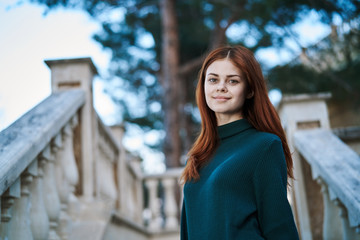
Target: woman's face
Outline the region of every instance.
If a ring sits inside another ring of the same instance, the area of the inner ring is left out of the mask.
[[[247,85],[241,70],[236,67],[232,62],[227,59],[220,59],[210,64],[206,71],[204,87],[206,103],[211,110],[214,111],[216,116],[218,125],[222,125],[243,118],[242,113],[242,109],[247,93]]]

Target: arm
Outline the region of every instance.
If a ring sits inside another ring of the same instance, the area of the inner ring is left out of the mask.
[[[256,202],[258,211],[258,218],[261,230],[265,238],[269,240],[298,240],[299,238],[291,208],[287,198],[287,172],[286,163],[280,139],[273,140],[266,151],[265,149],[262,157],[257,166],[254,175],[254,182]]]
[[[185,200],[183,200],[181,216],[181,223],[180,236],[181,234],[180,239],[183,240],[187,240],[188,238],[187,228],[186,213],[185,204]]]

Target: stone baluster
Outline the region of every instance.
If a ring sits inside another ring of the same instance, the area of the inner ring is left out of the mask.
[[[340,201],[336,200],[335,202],[337,206],[338,206],[340,210],[340,214],[343,232],[343,240],[360,240],[360,234],[357,234],[356,232],[356,228],[351,228],[350,225],[348,217],[348,213],[346,208]]]
[[[175,185],[176,179],[172,178],[166,178],[162,180],[162,184],[164,188],[165,196],[165,203],[164,201],[165,206],[164,207],[166,220],[165,224],[165,228],[169,229],[173,229],[178,227],[178,221],[177,217],[178,209],[176,202],[175,195],[175,191],[174,187]]]
[[[160,208],[160,204],[159,200],[157,196],[158,188],[158,179],[147,179],[145,183],[148,190],[149,203],[149,207],[151,212],[151,218],[148,226],[150,230],[154,230],[155,231],[161,229],[162,225],[161,213]]]
[[[106,198],[109,209],[111,211],[115,208],[115,204],[117,199],[117,189],[115,179],[116,181],[116,179],[114,175],[114,166],[115,164],[109,159],[102,159],[104,160],[103,165],[105,171],[103,172],[107,174],[107,178],[104,178],[105,182],[107,186],[104,190],[106,189],[106,194],[107,198]]]
[[[106,203],[107,207],[107,211],[111,211],[115,206],[115,203],[117,198],[117,194],[115,182],[115,178],[113,172],[113,162],[104,155],[100,155],[97,159],[96,163],[97,171],[97,186],[98,192],[97,194],[99,198]]]
[[[127,170],[126,175],[124,179],[126,184],[123,185],[126,186],[124,193],[126,191],[126,208],[123,208],[122,211],[131,218],[131,219],[140,224],[143,224],[145,220],[143,214],[144,214],[143,203],[143,184],[142,178],[138,175],[138,171],[142,171],[139,169],[137,169],[137,163],[133,163],[128,166]],[[151,217],[149,216],[152,214],[148,214],[148,221]],[[150,210],[147,212],[150,213]],[[134,160],[129,160],[132,161]]]
[[[323,239],[326,240],[337,240],[342,239],[342,232],[340,219],[339,210],[334,201],[332,201],[327,184],[320,178],[318,178],[317,181],[321,186],[321,191],[323,195],[324,209],[323,233]]]
[[[127,208],[129,215],[132,219],[136,219],[137,207],[138,207],[136,203],[136,190],[137,192],[136,185],[136,179],[131,177],[133,177],[134,176],[129,176],[128,183],[129,181],[129,187],[128,189],[129,191],[127,195],[128,195],[128,201]]]
[[[75,158],[73,143],[73,129],[77,124],[78,122],[76,114],[71,121],[71,123],[65,126],[64,131],[64,147],[65,151],[63,165],[63,169],[67,169],[65,171],[65,177],[69,183],[70,191],[72,193],[74,193],[76,185],[78,184],[79,180],[79,175],[77,166]]]
[[[55,153],[55,159],[54,164],[56,184],[57,190],[59,197],[61,208],[62,209],[66,208],[66,204],[68,200],[69,194],[69,185],[64,176],[65,175],[66,167],[64,170],[63,166],[63,162],[65,158],[65,149],[64,147],[62,138],[63,134],[58,134],[53,140],[51,147],[52,152]]]
[[[15,240],[19,239],[24,240],[33,240],[33,237],[30,224],[30,203],[29,199],[30,197],[30,193],[29,188],[32,181],[32,177],[30,173],[26,170],[20,177],[21,185],[21,191],[20,198],[15,199],[14,203],[12,207],[12,218],[9,227],[9,240]]]
[[[64,160],[62,161],[65,177],[68,183],[70,196],[68,206],[68,207],[72,207],[69,204],[74,203],[78,203],[78,199],[75,195],[75,189],[79,182],[79,176],[78,167],[75,158],[74,150],[73,135],[73,131],[74,127],[78,124],[78,119],[76,114],[72,119],[70,123],[65,126],[64,131],[64,149],[65,151],[64,156]],[[72,209],[69,209],[69,215]]]
[[[56,240],[60,239],[56,232],[60,211],[60,202],[55,179],[55,174],[54,163],[55,159],[54,155],[51,151],[49,146],[47,146],[39,158],[46,160],[46,163],[44,167],[44,182],[43,186],[44,196],[44,202],[50,223],[49,240]]]
[[[8,190],[1,196],[1,215],[0,234],[0,238],[3,240],[7,240],[9,236],[9,227],[12,217],[11,210],[13,206],[15,199],[16,198],[20,198],[20,187],[21,189],[20,182],[20,178],[15,181],[15,183],[11,186],[10,186]]]
[[[133,207],[132,216],[133,216],[135,221],[139,223],[143,223],[143,204],[144,206],[143,199],[143,184],[142,175],[141,162],[142,160],[138,157],[131,159],[131,167],[134,171],[134,175],[133,173],[131,177],[132,184],[131,188],[132,187],[131,191],[133,203],[132,202]]]
[[[32,183],[30,187],[31,197],[31,206],[30,210],[31,226],[32,231],[34,240],[48,239],[49,233],[49,221],[44,202],[43,185],[43,177],[44,175],[43,170],[45,162],[44,159],[39,158],[33,163],[37,166],[33,168],[36,170]]]
[[[70,218],[67,212],[67,205],[69,197],[70,189],[69,183],[65,176],[67,169],[64,163],[67,157],[66,151],[68,146],[64,143],[66,142],[65,130],[63,130],[62,134],[59,134],[54,138],[52,146],[52,150],[55,154],[55,159],[54,163],[55,169],[56,187],[58,191],[60,203],[60,212],[57,231],[59,236],[63,239],[68,239],[68,234],[70,223]]]

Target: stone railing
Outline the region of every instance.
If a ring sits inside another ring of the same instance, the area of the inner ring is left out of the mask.
[[[312,178],[316,180],[320,185],[323,198],[323,239],[329,239],[360,240],[360,158],[356,153],[329,130],[319,129],[314,130],[305,130],[297,131],[294,135],[294,143],[297,150],[300,154],[308,163],[311,167]]]
[[[126,207],[121,208],[114,214],[105,234],[104,240],[118,239],[151,240],[177,240],[180,238],[179,229],[180,206],[182,195],[182,189],[179,180],[182,168],[178,168],[170,169],[160,174],[143,174],[140,167],[140,162],[138,158],[128,158],[126,164],[125,185],[121,193],[126,195],[127,199],[123,203]]]
[[[356,152],[360,155],[360,126],[350,126],[352,127],[348,127],[336,128],[332,129],[333,133],[337,136],[350,147]]]
[[[144,175],[140,166],[140,159],[127,152],[122,145],[123,127],[106,127],[93,108],[92,81],[97,71],[90,58],[80,58],[78,59],[50,60],[45,61],[51,70],[52,94],[5,130],[0,133],[0,195],[1,211],[0,240],[53,239],[80,240],[84,239],[101,240],[123,239],[166,240],[179,239],[179,207],[180,189],[177,184],[181,169],[174,169],[158,175]]]
[[[14,240],[19,239],[67,239],[69,222],[71,221],[67,209],[70,197],[75,197],[74,192],[79,180],[78,170],[73,149],[73,132],[78,124],[78,112],[85,102],[85,93],[80,90],[72,90],[53,94],[27,113],[6,129],[0,133],[0,178],[1,212],[0,239]]]
[[[179,183],[179,178],[183,169],[184,168],[175,168],[168,170],[164,173],[156,175],[148,175],[144,176],[144,183],[147,194],[147,199],[148,199],[146,208],[144,213],[148,212],[148,218],[146,224],[150,231],[158,231],[163,229],[168,230],[177,230],[179,227],[179,221],[178,221],[180,205],[177,203],[181,203],[182,193],[182,189]]]
[[[301,239],[305,240],[320,239],[332,240],[345,239],[359,239],[358,233],[359,227],[360,165],[359,157],[351,148],[356,149],[357,144],[353,136],[352,129],[346,128],[346,138],[343,130],[331,130],[326,101],[332,96],[328,93],[320,93],[316,94],[285,95],[280,103],[278,110],[288,141],[294,164],[294,180],[290,180],[289,197],[297,226]],[[347,137],[351,135],[351,140]],[[341,141],[338,136],[345,141]],[[345,144],[350,142],[352,145]]]

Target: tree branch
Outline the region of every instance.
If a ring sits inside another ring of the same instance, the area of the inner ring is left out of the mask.
[[[215,48],[222,44],[226,38],[225,34],[227,29],[235,22],[236,22],[237,18],[233,14],[229,19],[226,26],[222,29],[218,23],[213,32],[213,35],[218,36],[213,38],[210,44],[211,48],[210,50]],[[191,60],[182,65],[179,69],[178,74],[182,76],[186,75],[192,72],[197,68],[200,68],[205,58],[205,55],[203,55],[199,57]]]
[[[186,63],[179,67],[179,69],[178,74],[182,76],[186,75],[192,72],[197,68],[200,68],[205,58],[205,55],[199,57],[186,62]]]

